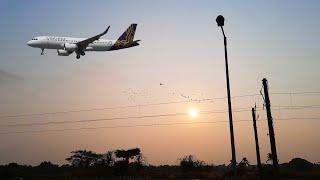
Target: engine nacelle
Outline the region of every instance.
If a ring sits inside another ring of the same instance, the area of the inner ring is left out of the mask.
[[[69,56],[72,52],[60,49],[58,49],[57,52],[59,56]]]
[[[76,44],[65,43],[64,46],[64,50],[68,51],[72,51],[71,52],[76,50],[78,48]]]

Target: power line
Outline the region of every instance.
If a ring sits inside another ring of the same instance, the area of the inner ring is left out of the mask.
[[[146,115],[136,116],[118,117],[106,118],[92,119],[88,119],[69,121],[51,121],[45,122],[31,123],[27,123],[7,124],[0,124],[0,128],[3,127],[11,127],[32,126],[48,125],[55,124],[67,124],[82,123],[89,122],[110,121],[121,120],[136,119],[151,118],[162,117],[183,116],[185,116],[189,114],[187,113],[170,113],[168,114],[164,114]],[[320,108],[320,105],[310,105],[306,106],[299,105],[301,106],[273,106],[276,107],[281,108],[281,110],[287,110],[285,109],[292,110],[302,109],[311,108]],[[212,110],[210,111],[202,111],[198,113],[201,114],[212,114],[225,113],[229,111],[224,110]],[[249,108],[240,108],[232,110],[234,113],[241,112],[246,112],[250,111]],[[261,108],[257,108],[256,111],[260,111],[263,109]]]
[[[0,132],[0,134],[15,134],[34,133],[53,132],[73,131],[80,130],[86,130],[105,129],[111,129],[124,128],[141,127],[160,126],[182,125],[199,124],[213,124],[224,123],[228,123],[228,121],[200,121],[198,122],[183,122],[165,123],[161,123],[145,124],[127,125],[107,126],[89,127],[73,128],[59,129],[39,130],[16,131]],[[320,116],[319,118],[292,118],[276,119],[279,121],[284,121],[301,119],[316,120],[320,120]],[[248,119],[245,119],[241,120],[235,120],[234,122],[249,122],[253,121]],[[260,122],[263,121],[267,121],[265,120],[260,120]]]
[[[272,107],[277,107],[281,109],[281,110],[285,110],[287,109],[291,110],[302,109],[313,109],[320,108],[320,105],[296,105],[294,106],[274,106]]]
[[[273,92],[269,94],[278,95],[276,94],[283,95],[281,94],[288,95],[292,95],[290,94],[295,95],[316,95],[320,94],[320,91],[307,91],[303,92]]]
[[[179,125],[192,124],[197,124],[216,123],[224,123],[229,121],[204,121],[202,122],[186,122],[168,123],[164,123],[144,124],[130,125],[126,125],[108,126],[90,127],[75,128],[61,129],[40,130],[34,131],[20,131],[4,132],[0,132],[0,134],[15,134],[28,133],[32,133],[51,132],[57,132],[66,131],[83,130],[87,130],[102,129],[106,129],[123,128],[140,127],[159,126]]]
[[[320,120],[320,117],[292,117],[290,118],[274,118],[275,123],[277,120],[283,121],[290,120]]]
[[[174,113],[170,114],[165,114],[149,115],[137,116],[119,117],[110,118],[92,119],[88,119],[72,121],[51,121],[47,122],[31,123],[26,123],[12,124],[0,125],[0,127],[7,127],[26,126],[42,125],[59,124],[68,124],[79,123],[90,122],[109,121],[119,120],[136,119],[149,118],[162,117],[179,116],[184,115],[188,115],[185,113]]]
[[[49,115],[62,114],[73,113],[84,112],[93,111],[110,110],[117,109],[132,108],[149,106],[166,105],[171,104],[175,104],[191,102],[190,100],[185,100],[181,101],[174,101],[168,102],[154,103],[150,103],[138,105],[119,106],[108,107],[96,108],[87,109],[73,110],[60,111],[50,112],[38,113],[24,114],[10,115],[6,115],[0,116],[0,118],[7,118],[18,117],[37,116]],[[195,102],[200,102],[211,101],[214,99],[202,99],[204,100],[197,101]]]
[[[85,109],[75,110],[57,111],[53,112],[35,113],[26,114],[8,115],[0,116],[0,118],[4,118],[19,117],[34,116],[51,115],[59,114],[74,113],[92,111],[109,110],[115,109],[130,108],[140,107],[147,106],[163,105],[170,104],[175,104],[187,102],[191,102],[189,101],[173,101],[171,102],[153,103],[137,105],[119,106],[108,107],[98,108]]]
[[[109,121],[121,120],[134,119],[152,118],[159,117],[163,117],[182,116],[186,116],[189,114],[187,113],[167,113],[169,114],[165,114],[147,115],[137,116],[119,117],[107,118],[93,119],[89,119],[70,121],[53,121],[34,123],[28,123],[8,124],[4,124],[0,125],[0,127],[8,127],[27,126],[45,125],[56,124],[66,124],[81,123],[90,122]],[[202,111],[198,113],[201,114],[207,114],[224,113],[228,111]],[[239,112],[250,111],[248,110],[243,109],[241,110],[236,110],[233,112]]]
[[[53,115],[58,114],[77,113],[82,112],[97,111],[106,110],[119,109],[132,108],[141,107],[152,106],[163,105],[174,104],[196,102],[200,103],[205,102],[216,100],[220,100],[228,98],[226,97],[215,97],[213,98],[194,100],[172,101],[170,102],[150,103],[142,104],[138,105],[118,106],[108,107],[96,108],[84,109],[74,110],[56,111],[52,112],[34,113],[24,114],[4,115],[0,116],[0,118],[10,118],[19,117],[38,116]],[[312,92],[277,92],[271,93],[269,94],[288,95],[310,94],[315,95],[320,94],[320,91],[314,91]],[[247,94],[243,95],[233,96],[230,98],[241,98],[258,96],[261,94]]]
[[[84,109],[74,110],[56,111],[52,112],[36,113],[24,114],[8,115],[4,115],[0,116],[0,118],[10,118],[19,117],[36,116],[53,115],[58,114],[77,113],[81,112],[98,111],[105,110],[122,109],[129,108],[144,107],[149,106],[166,105],[170,104],[189,103],[193,102],[196,103],[201,103],[216,100],[226,99],[228,97],[214,97],[216,98],[211,98],[195,100],[196,99],[191,100],[175,101],[167,102],[153,103],[149,103],[137,105],[120,106],[106,107],[98,108]],[[232,96],[232,98],[239,98],[256,96],[258,94],[248,94],[246,95]]]

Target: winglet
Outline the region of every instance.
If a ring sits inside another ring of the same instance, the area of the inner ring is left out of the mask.
[[[110,27],[110,25],[109,25],[106,30],[102,33],[101,32],[101,36],[106,34],[108,31]]]
[[[92,37],[76,43],[78,47],[83,48],[87,47],[89,43],[92,43],[94,41],[99,39],[99,38],[107,33],[110,27],[109,25],[106,30],[100,34],[97,35]]]

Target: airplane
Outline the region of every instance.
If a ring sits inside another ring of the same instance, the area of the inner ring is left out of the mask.
[[[95,36],[88,38],[78,38],[68,37],[46,36],[38,36],[33,38],[27,42],[27,45],[33,47],[41,49],[41,55],[43,55],[45,49],[56,49],[59,56],[68,56],[74,52],[75,52],[77,59],[85,55],[85,51],[110,51],[128,48],[138,46],[140,40],[134,40],[135,31],[138,24],[131,24],[123,34],[116,40],[99,39],[108,32],[110,26],[103,32]]]

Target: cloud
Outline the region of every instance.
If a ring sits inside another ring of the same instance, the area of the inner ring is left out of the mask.
[[[0,82],[13,82],[22,81],[24,80],[23,77],[20,76],[16,74],[2,70],[0,68]]]

